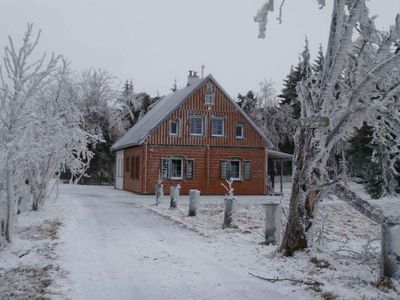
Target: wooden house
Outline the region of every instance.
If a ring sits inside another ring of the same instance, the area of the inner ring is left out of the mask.
[[[224,194],[226,190],[219,184],[229,178],[234,178],[235,194],[266,194],[268,190],[268,162],[274,159],[289,159],[291,155],[269,149],[273,145],[211,75],[199,79],[194,72],[188,76],[188,86],[164,97],[118,141],[111,149],[116,152],[116,188],[143,194],[154,194],[157,181],[161,176],[165,191],[169,191],[169,186],[180,184],[182,194],[187,194],[189,190],[194,188],[200,190],[202,194]]]

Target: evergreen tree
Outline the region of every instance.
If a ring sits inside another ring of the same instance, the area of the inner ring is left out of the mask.
[[[256,108],[257,104],[257,97],[256,97],[254,92],[252,91],[248,91],[246,95],[243,95],[239,93],[237,98],[238,100],[237,102],[238,104],[243,110],[246,114],[250,115],[252,111]]]
[[[301,106],[297,99],[297,93],[296,88],[298,83],[304,79],[308,78],[312,76],[313,71],[312,67],[310,63],[310,55],[308,43],[308,40],[306,39],[304,48],[300,56],[300,60],[296,67],[291,66],[291,68],[289,73],[284,81],[284,86],[281,93],[278,97],[282,99],[280,102],[281,106],[286,104],[292,106],[293,110],[293,114],[296,119],[300,118],[301,112]]]

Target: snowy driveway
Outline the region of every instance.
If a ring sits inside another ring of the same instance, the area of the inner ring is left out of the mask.
[[[72,299],[275,299],[290,299],[273,290],[275,285],[249,276],[245,267],[241,268],[232,268],[218,261],[209,245],[211,241],[162,218],[135,204],[135,195],[127,192],[117,191],[110,188],[62,185],[59,202],[66,211],[65,225],[61,232],[60,265],[70,273],[65,281],[60,283],[65,289],[66,295]]]

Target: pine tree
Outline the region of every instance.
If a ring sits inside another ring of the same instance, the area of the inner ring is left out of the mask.
[[[243,95],[239,93],[237,98],[238,100],[237,102],[238,104],[243,110],[246,114],[250,115],[257,105],[257,97],[256,97],[254,92],[252,91],[248,91],[246,95]]]
[[[308,78],[313,75],[313,70],[310,61],[310,55],[308,41],[306,38],[304,48],[300,56],[300,60],[296,67],[291,66],[290,72],[289,73],[284,81],[284,87],[281,94],[278,97],[282,99],[280,102],[281,106],[287,104],[293,107],[293,114],[296,119],[300,118],[301,112],[301,108],[300,104],[297,99],[296,85],[304,79]]]

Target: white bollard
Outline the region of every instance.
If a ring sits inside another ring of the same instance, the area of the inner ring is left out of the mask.
[[[189,210],[188,215],[189,217],[194,216],[196,216],[197,213],[198,203],[200,195],[200,191],[195,189],[190,189],[192,190],[189,190],[190,199],[189,200]]]
[[[157,206],[160,202],[160,197],[162,197],[164,195],[163,190],[163,186],[164,188],[163,184],[157,183],[155,186],[156,203]]]
[[[179,193],[181,186],[179,184],[176,186],[171,186],[170,189],[170,209],[174,208],[176,209],[178,205],[177,200],[178,202]]]
[[[268,204],[264,204],[266,214],[265,215],[265,242],[267,245],[271,243],[273,244],[277,243],[280,239],[281,225],[281,207],[279,203],[266,203]]]
[[[383,276],[390,277],[396,279],[400,279],[400,224],[382,224],[381,227],[381,273]]]
[[[233,218],[234,218],[236,198],[234,197],[228,197],[224,199],[224,214],[223,229],[225,228],[229,228],[233,227]]]

